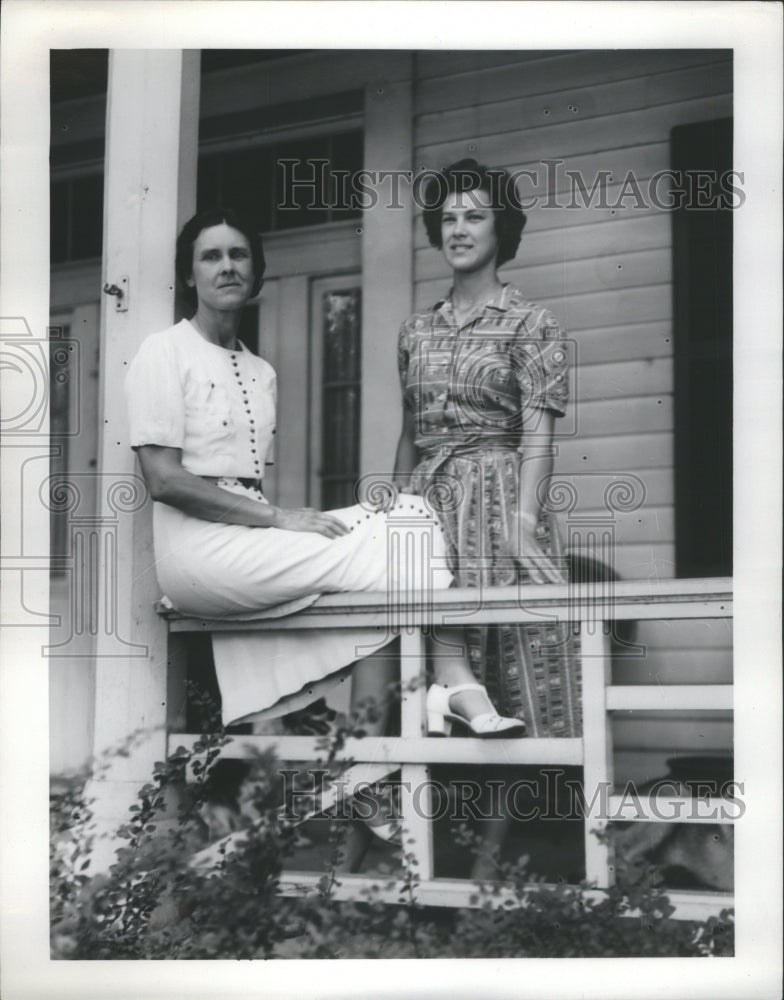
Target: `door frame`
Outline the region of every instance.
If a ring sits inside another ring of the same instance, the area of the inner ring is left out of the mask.
[[[314,456],[312,448],[312,416],[314,412],[311,325],[314,319],[311,304],[312,282],[334,277],[344,280],[349,274],[362,286],[361,262],[362,258],[361,228],[355,220],[262,235],[267,263],[264,285],[259,296],[258,352],[276,368],[278,379],[278,411],[274,464],[265,475],[264,491],[270,502],[288,507],[306,506],[311,503]]]

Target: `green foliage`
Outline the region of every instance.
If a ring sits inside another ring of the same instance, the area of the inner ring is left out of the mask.
[[[338,864],[347,824],[333,822],[331,859],[315,893],[299,898],[279,895],[280,874],[299,839],[297,823],[280,818],[280,778],[272,755],[259,755],[250,778],[243,783],[242,810],[233,813],[233,850],[220,849],[213,864],[202,868],[189,863],[193,855],[209,843],[209,777],[229,737],[220,731],[202,737],[190,752],[181,747],[166,761],[156,765],[151,781],[142,787],[118,836],[124,843],[107,875],[89,875],[93,839],[89,806],[76,788],[52,800],[51,915],[53,957],[77,959],[161,959],[478,957],[659,956],[732,955],[734,927],[730,911],[700,923],[672,919],[673,908],[654,868],[642,865],[617,867],[615,885],[605,893],[591,893],[589,885],[545,884],[528,870],[528,858],[507,865],[494,858],[500,881],[478,885],[471,907],[455,910],[426,907],[416,901],[420,877],[404,831],[401,876],[372,887],[354,902],[338,901],[335,890],[340,884]],[[470,849],[479,849],[475,835],[460,829],[456,834]],[[323,747],[332,759],[336,746]],[[336,739],[342,742],[347,734],[340,729]]]

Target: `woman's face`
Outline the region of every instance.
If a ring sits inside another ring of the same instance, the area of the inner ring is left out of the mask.
[[[491,195],[480,188],[471,191],[450,193],[443,205],[441,221],[442,248],[445,258],[454,271],[473,273],[490,265],[494,267],[498,251],[498,242],[495,226],[495,214],[491,204]]]
[[[249,242],[243,234],[224,223],[201,230],[193,245],[193,268],[189,284],[195,289],[199,304],[221,311],[234,310],[242,307],[251,295],[254,279],[252,255]]]

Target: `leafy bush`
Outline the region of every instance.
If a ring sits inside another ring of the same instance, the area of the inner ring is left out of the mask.
[[[587,885],[545,884],[529,871],[527,857],[508,865],[496,860],[500,882],[477,885],[473,907],[454,910],[426,907],[416,902],[419,879],[414,855],[402,852],[402,877],[389,884],[399,891],[397,903],[381,902],[382,884],[367,890],[356,902],[341,902],[334,897],[340,878],[337,865],[347,824],[332,823],[332,858],[316,892],[299,898],[279,896],[280,873],[299,840],[298,827],[279,816],[279,777],[273,755],[261,755],[254,763],[252,777],[243,783],[242,810],[233,812],[234,850],[218,849],[216,862],[205,870],[188,864],[191,856],[210,842],[210,780],[228,737],[222,732],[201,737],[191,753],[182,748],[155,768],[151,782],[142,787],[119,836],[124,843],[107,875],[88,874],[93,843],[88,805],[77,787],[53,799],[51,878],[52,957],[73,959],[310,958],[653,956],[732,955],[733,921],[730,911],[700,923],[672,919],[673,909],[653,866],[620,866],[615,886],[603,894],[586,894]],[[463,829],[461,836],[469,847],[478,848],[474,835]]]

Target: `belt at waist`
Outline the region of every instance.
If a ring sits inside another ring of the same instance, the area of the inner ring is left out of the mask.
[[[519,436],[489,438],[479,442],[461,442],[445,443],[436,447],[421,450],[420,460],[415,470],[415,475],[433,475],[449,458],[466,456],[498,451],[513,451],[519,453],[520,443]]]

